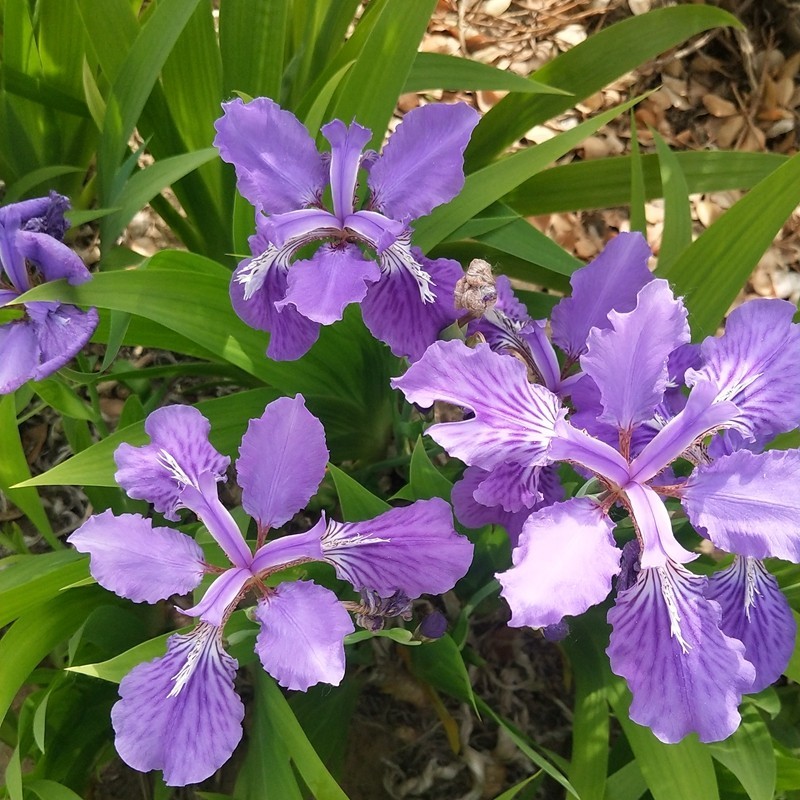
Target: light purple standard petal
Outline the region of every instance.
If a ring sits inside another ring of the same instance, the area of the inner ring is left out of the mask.
[[[181,786],[199,782],[210,776],[229,759],[242,736],[243,705],[232,686],[238,663],[222,649],[219,629],[202,624],[186,635],[175,635],[170,638],[166,655],[136,667],[119,683],[120,700],[112,707],[111,717],[116,736],[115,745],[120,757],[130,766],[142,772],[156,769],[163,770],[165,783],[169,786]]]
[[[14,391],[32,378],[38,361],[38,342],[33,324],[27,320],[18,320],[0,326],[0,395],[9,393]]]
[[[38,361],[32,376],[35,380],[41,380],[61,368],[80,352],[92,336],[98,324],[98,311],[93,308],[84,311],[72,305],[43,303],[28,303],[25,308],[31,318],[39,348]]]
[[[560,301],[553,310],[551,318],[553,340],[573,362],[586,350],[586,344],[590,330],[594,327],[604,329],[610,326],[608,314],[613,309],[619,312],[630,312],[636,305],[638,291],[653,279],[647,267],[647,262],[651,252],[643,236],[638,233],[621,233],[606,245],[605,249],[587,266],[576,271],[571,278],[572,296]]]
[[[366,294],[369,285],[379,280],[381,271],[375,262],[364,258],[360,250],[355,245],[323,245],[310,259],[296,261],[289,270],[286,296],[275,305],[279,311],[289,306],[294,306],[298,313],[315,322],[325,325],[341,320],[346,305],[360,302]]]
[[[733,401],[740,410],[739,426],[745,435],[754,436],[773,435],[791,430],[800,424],[800,326],[791,322],[798,309],[790,302],[773,299],[757,299],[745,303],[730,313],[722,338],[708,337],[701,345],[704,367],[686,372],[687,383],[691,385],[707,379],[715,386],[721,399]]]
[[[80,552],[90,554],[90,572],[100,585],[122,597],[138,602],[154,603],[175,594],[186,594],[198,586],[205,571],[203,551],[193,539],[178,531],[163,527],[154,527],[151,521],[137,514],[124,514],[116,517],[110,510],[91,517],[66,540]]]
[[[440,332],[454,322],[458,315],[454,303],[455,285],[463,273],[458,262],[444,258],[432,260],[424,258],[418,249],[412,247],[406,255],[405,245],[399,243],[381,254],[381,279],[371,286],[361,305],[363,320],[374,337],[388,344],[394,355],[408,358],[412,361],[421,358],[428,346],[436,340]],[[420,268],[417,272],[408,268],[409,258]],[[424,290],[430,294],[430,300],[423,299]]]
[[[453,485],[451,499],[455,516],[460,523],[468,528],[477,529],[487,525],[498,525],[504,528],[508,534],[512,547],[516,546],[523,523],[531,513],[531,509],[525,508],[513,513],[505,511],[501,505],[485,505],[475,501],[474,492],[481,484],[489,472],[478,467],[467,467],[462,478]]]
[[[611,588],[612,578],[619,572],[621,552],[616,546],[612,534],[614,524],[598,504],[589,498],[575,498],[532,513],[524,524],[517,548],[512,552],[513,568],[496,576],[502,586],[501,593],[513,611],[509,625],[539,628],[558,623],[565,615],[577,615],[605,599]]]
[[[522,525],[533,510],[551,505],[562,500],[565,494],[555,465],[524,469],[519,483],[507,483],[497,480],[499,474],[507,477],[521,469],[518,465],[501,465],[490,472],[477,467],[468,467],[460,480],[454,484],[451,497],[455,515],[459,522],[469,528],[479,528],[490,524],[502,526],[507,531],[512,547],[516,546]],[[524,501],[515,512],[505,511],[503,504],[516,506],[518,501]]]
[[[181,494],[187,485],[200,489],[200,475],[210,473],[216,481],[223,480],[230,461],[228,457],[223,456],[209,443],[210,423],[196,408],[184,405],[173,405],[155,410],[146,418],[145,429],[151,440],[150,445],[136,447],[123,442],[114,453],[117,469],[115,480],[131,498],[146,500],[168,519],[177,521],[177,510],[181,505]]]
[[[214,143],[224,161],[235,165],[239,192],[255,206],[269,213],[281,213],[305,207],[319,200],[328,181],[328,175],[322,157],[317,151],[313,140],[305,128],[293,114],[282,109],[270,99],[262,97],[245,104],[239,98],[223,104],[223,116],[215,122],[217,133]]]
[[[299,394],[292,398],[279,398],[268,405],[260,418],[251,420],[243,437],[236,466],[239,484],[242,489],[242,504],[247,513],[258,521],[260,529],[280,527],[305,506],[323,479],[329,455],[322,425],[306,408],[304,398]]]
[[[587,338],[587,351],[580,359],[582,369],[594,380],[600,391],[603,410],[600,420],[613,425],[621,431],[629,431],[636,425],[652,418],[655,408],[662,400],[668,379],[667,364],[670,353],[681,345],[689,342],[690,336],[686,310],[681,300],[675,299],[666,280],[653,280],[639,291],[636,308],[629,312],[611,311],[608,316],[610,327],[602,330],[595,327]]]
[[[305,691],[311,686],[321,682],[338,686],[344,676],[345,668],[344,636],[354,631],[353,622],[333,592],[311,581],[294,581],[280,584],[256,605],[255,616],[261,627],[256,640],[256,651],[265,670],[287,689]]]
[[[394,508],[371,520],[352,523],[330,522],[321,542],[325,560],[333,564],[338,577],[348,581],[358,590],[363,588],[373,590],[383,597],[389,597],[399,589],[412,599],[424,593],[439,594],[448,591],[466,572],[472,560],[473,544],[454,531],[451,507],[438,497],[428,500],[419,500],[406,507]]]
[[[432,104],[409,111],[390,138],[381,155],[370,167],[368,183],[372,193],[372,206],[393,219],[412,220],[428,214],[433,208],[452,199],[464,185],[463,154],[473,129],[479,120],[479,115],[464,103],[451,104]]]
[[[793,651],[797,628],[791,609],[776,580],[759,560],[747,557],[737,557],[731,566],[711,575],[705,596],[719,603],[722,613],[721,628],[725,634],[742,642],[745,647],[745,657],[754,665],[756,676],[750,692],[759,692],[774,682],[785,670]]]
[[[772,556],[800,563],[800,450],[780,451],[774,450],[759,454],[741,450],[695,469],[682,491],[683,505],[692,524],[717,546],[727,551],[757,558]]]
[[[657,569],[643,569],[634,585],[619,594],[616,604],[607,615],[613,629],[607,651],[613,672],[626,679],[633,695],[629,716],[633,721],[651,728],[657,739],[672,744],[695,731],[703,742],[720,741],[735,731],[740,721],[738,709],[742,694],[750,690],[755,673],[753,667],[744,657],[744,647],[741,642],[725,635],[719,628],[720,606],[702,596],[707,579],[695,576],[677,565],[669,564]]]
[[[268,331],[270,335],[267,355],[274,360],[294,360],[305,354],[318,338],[320,326],[302,315],[291,305],[278,310],[274,305],[285,297],[289,264],[295,246],[288,246],[279,250],[268,239],[265,232],[266,220],[260,213],[257,218],[257,233],[248,240],[255,257],[242,261],[233,273],[230,286],[230,297],[235,312],[247,324],[256,329]]]
[[[430,346],[421,359],[412,365],[403,376],[392,380],[392,385],[402,390],[410,402],[427,407],[440,400],[467,407],[475,413],[474,419],[438,424],[428,428],[427,433],[451,454],[468,464],[490,469],[499,464],[513,462],[528,465],[545,464],[548,458],[548,450],[557,421],[565,416],[566,412],[555,395],[543,387],[529,384],[525,365],[515,359],[496,354],[485,343],[472,349],[457,341],[439,341]]]
[[[363,149],[371,137],[371,131],[354,122],[348,127],[339,119],[330,122],[321,128],[321,132],[331,145],[330,164],[330,178],[332,199],[335,213],[341,224],[353,211],[358,168],[360,164]]]
[[[531,509],[543,499],[538,485],[542,467],[530,467],[517,464],[501,464],[487,473],[474,492],[475,501],[487,506],[500,505],[505,511],[514,512],[525,508]]]

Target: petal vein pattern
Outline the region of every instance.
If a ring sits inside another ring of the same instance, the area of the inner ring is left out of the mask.
[[[642,569],[634,585],[618,594],[616,605],[607,613],[612,632],[607,652],[614,672],[627,680],[633,695],[630,711],[631,719],[652,729],[657,739],[673,744],[694,731],[704,743],[727,738],[738,726],[741,719],[737,709],[743,693],[750,690],[756,672],[744,655],[744,645],[720,631],[720,607],[703,596],[707,579],[695,576],[675,563],[667,562],[662,568]]]
[[[796,625],[792,611],[776,580],[759,560],[748,557],[736,557],[731,567],[711,575],[705,596],[719,604],[722,611],[721,628],[725,634],[742,642],[745,647],[745,657],[754,665],[756,676],[750,692],[761,691],[779,678],[786,668],[793,652],[796,635]]]
[[[555,395],[546,388],[528,383],[525,365],[515,359],[496,354],[485,343],[472,349],[457,341],[433,343],[421,359],[410,367],[405,375],[392,381],[393,386],[402,390],[410,402],[429,407],[438,399],[469,408],[474,414],[474,419],[434,425],[426,432],[450,453],[467,463],[489,469],[501,463],[518,463],[526,466],[547,463],[549,447],[557,421],[565,417],[566,412]],[[486,391],[487,386],[493,387],[491,392]]]
[[[691,386],[701,381],[709,381],[718,391],[720,400],[731,400],[741,412],[738,422],[743,434],[749,437],[772,436],[800,426],[800,403],[796,400],[800,394],[800,327],[792,322],[797,307],[787,301],[768,299],[756,299],[745,303],[729,314],[724,334],[720,337],[708,337],[701,345],[703,367],[686,371],[686,382]]]
[[[202,624],[187,635],[176,635],[170,638],[166,655],[153,661],[136,666],[120,683],[120,699],[114,706],[111,713],[118,753],[128,765],[140,771],[163,770],[166,785],[180,786],[201,781],[210,776],[229,759],[242,736],[243,706],[232,685],[238,663],[222,649],[219,630]]]
[[[800,563],[800,495],[796,489],[800,484],[800,451],[769,451],[757,454],[742,450],[716,459],[711,465],[702,465],[693,472],[682,492],[683,505],[693,525],[719,547],[728,551],[757,558],[772,556]]]

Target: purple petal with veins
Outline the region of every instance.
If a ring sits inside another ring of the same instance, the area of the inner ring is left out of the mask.
[[[623,431],[630,431],[635,426],[652,418],[656,407],[662,400],[668,381],[667,363],[670,353],[690,339],[686,310],[682,302],[674,298],[667,282],[663,280],[653,280],[640,290],[635,309],[629,312],[610,311],[608,318],[610,327],[603,329],[594,328],[587,338],[587,351],[580,359],[582,370],[591,377],[599,388],[603,410],[600,419]]]
[[[391,136],[382,153],[369,168],[368,183],[372,193],[374,208],[394,219],[407,221],[429,214],[433,208],[452,199],[464,186],[463,155],[473,129],[479,120],[478,114],[464,103],[450,104],[432,104],[409,111]]]
[[[759,692],[777,680],[786,668],[793,652],[797,628],[792,611],[776,580],[759,560],[748,557],[737,557],[731,566],[711,575],[705,596],[717,602],[722,610],[721,629],[725,634],[742,642],[745,647],[745,657],[754,665],[756,676],[750,692]]]
[[[474,497],[477,502],[489,506],[498,505],[508,512],[515,512],[524,508],[531,509],[543,499],[538,485],[542,468],[525,466],[517,464],[500,464],[487,473],[474,492]]]
[[[687,383],[691,385],[704,380],[710,381],[719,392],[719,399],[734,402],[740,411],[739,427],[746,436],[773,436],[800,426],[800,404],[797,399],[800,394],[800,326],[792,322],[797,307],[787,301],[772,299],[757,299],[744,303],[728,315],[724,336],[707,338],[701,345],[704,367],[686,372]]]
[[[261,627],[256,640],[256,651],[265,670],[287,689],[304,691],[321,681],[338,687],[345,674],[344,636],[354,631],[353,622],[333,592],[311,581],[296,581],[280,584],[256,605],[255,616]]]
[[[380,278],[380,270],[375,262],[365,259],[358,248],[352,245],[340,246],[323,245],[309,260],[301,260],[294,263],[288,274],[287,289],[284,299],[276,303],[276,309],[281,310],[288,306],[294,306],[298,313],[316,322],[326,325],[341,319],[346,306],[354,302],[360,302],[366,294],[369,286]]]
[[[499,464],[510,462],[531,465],[547,463],[550,443],[554,435],[556,422],[567,414],[557,397],[544,387],[532,385],[528,382],[526,368],[520,361],[494,353],[486,344],[470,349],[458,341],[439,341],[430,346],[421,359],[412,365],[403,376],[392,380],[392,385],[402,390],[410,402],[429,408],[437,399],[469,408],[475,416],[468,420],[433,425],[426,432],[451,454],[468,464],[490,469]],[[492,386],[492,391],[487,393],[486,386]]]
[[[638,291],[654,278],[646,266],[651,252],[644,238],[638,233],[621,233],[609,242],[604,249],[589,265],[576,271],[571,278],[572,296],[560,301],[553,310],[551,318],[553,340],[573,362],[586,351],[587,339],[592,328],[606,329],[610,326],[608,315],[610,311],[627,312],[636,307]]]
[[[121,681],[119,689],[121,699],[112,707],[111,718],[116,735],[115,746],[123,762],[140,771],[163,770],[165,783],[169,786],[181,786],[202,781],[211,775],[229,759],[242,736],[243,705],[232,686],[238,663],[222,649],[219,629],[202,624],[186,635],[175,635],[170,638],[166,655],[136,667]]]
[[[424,593],[441,594],[452,588],[458,579],[464,575],[472,559],[473,546],[465,537],[455,533],[450,505],[438,498],[419,500],[405,507],[391,509],[370,520],[361,522],[339,523],[331,520],[322,539],[322,548],[325,560],[333,564],[338,577],[348,581],[358,590],[363,588],[373,590],[385,598],[400,590],[413,599]]]
[[[574,498],[537,511],[530,515],[523,526],[518,545],[512,554],[513,568],[496,576],[502,585],[501,593],[513,611],[509,625],[539,628],[559,623],[565,615],[577,615],[605,599],[611,588],[612,578],[619,572],[621,551],[616,547],[612,534],[614,524],[598,504],[589,498]]]
[[[740,725],[738,706],[744,692],[750,691],[755,673],[753,666],[745,658],[743,644],[720,631],[720,610],[718,604],[703,597],[707,579],[693,575],[680,566],[667,562],[662,568],[642,569],[634,586],[619,593],[616,604],[607,615],[613,630],[607,651],[613,672],[626,679],[633,695],[629,716],[633,721],[651,728],[658,740],[674,744],[695,731],[702,742],[719,741],[728,737]]]
[[[242,489],[242,505],[249,515],[256,519],[261,529],[279,527],[288,521],[307,504],[324,477],[329,454],[322,425],[307,409],[302,394],[292,398],[280,398],[269,404],[260,418],[251,420],[243,437],[236,466],[239,484]]]
[[[463,525],[469,528],[477,529],[487,525],[498,525],[503,527],[508,534],[512,547],[516,546],[519,534],[525,521],[531,512],[531,509],[525,508],[513,513],[504,511],[501,505],[485,505],[475,501],[474,492],[480,485],[489,472],[479,467],[467,467],[462,478],[453,485],[451,496],[451,500],[456,518]]]
[[[233,309],[243,321],[254,328],[271,332],[267,355],[274,360],[293,360],[305,354],[318,338],[320,326],[299,313],[294,306],[286,306],[278,310],[275,304],[285,298],[287,287],[287,276],[290,259],[296,247],[288,246],[279,250],[268,239],[265,232],[266,220],[260,213],[257,217],[257,233],[249,239],[254,257],[242,261],[233,273],[230,286],[230,295]]]
[[[209,442],[210,423],[198,410],[190,406],[173,405],[152,411],[145,422],[145,431],[151,439],[151,444],[137,447],[124,443],[117,448],[114,454],[117,469],[115,480],[131,498],[147,500],[168,519],[178,521],[176,511],[181,505],[181,493],[187,485],[199,487],[200,474],[209,473],[217,481],[224,479],[230,459],[217,452]]]
[[[428,260],[415,248],[406,250],[405,245],[397,244],[381,255],[381,279],[370,286],[361,306],[364,323],[374,337],[388,344],[394,355],[408,358],[413,361],[421,358],[428,346],[435,341],[440,332],[454,322],[458,315],[454,303],[454,286],[463,273],[459,264],[451,259]]]
[[[154,527],[151,521],[137,514],[115,515],[109,510],[90,518],[67,539],[80,552],[90,554],[90,572],[97,582],[106,589],[135,602],[154,603],[175,594],[182,595],[191,591],[199,585],[206,568],[203,552],[193,539],[178,531],[163,527]]]
[[[26,309],[35,333],[39,349],[31,376],[35,380],[42,380],[64,366],[83,349],[96,329],[99,319],[97,309],[91,308],[85,311],[74,306],[65,304],[57,304],[54,309],[50,303],[27,303]],[[36,313],[44,309],[44,314]]]
[[[255,206],[269,213],[283,213],[308,206],[319,200],[328,181],[328,172],[311,136],[295,116],[267,98],[257,98],[245,105],[240,98],[223,104],[223,116],[215,122],[217,134],[213,144],[219,149],[222,160],[235,165],[238,191]]]
[[[796,489],[800,484],[800,450],[779,451],[775,450],[754,454],[746,450],[740,450],[695,469],[682,491],[683,506],[692,524],[717,546],[727,551],[757,558],[772,556],[800,563],[800,495]]]

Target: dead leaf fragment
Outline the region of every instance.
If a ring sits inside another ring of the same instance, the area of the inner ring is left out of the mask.
[[[737,113],[737,107],[731,102],[714,94],[705,94],[702,99],[703,104],[708,112],[713,116],[719,118],[732,116]]]

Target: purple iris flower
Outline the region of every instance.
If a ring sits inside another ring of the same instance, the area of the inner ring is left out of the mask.
[[[586,339],[591,328],[605,329],[609,326],[608,314],[613,310],[625,312],[634,308],[638,291],[653,278],[647,266],[651,251],[639,233],[623,233],[611,241],[595,260],[572,275],[572,295],[556,304],[552,317],[552,338],[564,354],[560,365],[557,349],[547,336],[547,320],[532,320],[524,305],[515,297],[507,276],[497,276],[492,287],[496,302],[468,325],[470,335],[479,334],[495,352],[520,359],[526,366],[531,380],[544,386],[562,398],[569,397],[580,385],[581,374],[573,370],[586,350]],[[462,524],[475,528],[490,524],[501,524],[509,534],[512,546],[516,546],[522,526],[532,511],[548,506],[563,499],[563,491],[555,466],[498,464],[491,471],[471,465],[453,488],[452,500],[456,516]]]
[[[755,300],[731,313],[723,337],[705,339],[698,351],[690,348],[686,309],[663,280],[649,280],[638,290],[633,308],[608,312],[604,326],[587,329],[580,357],[580,412],[567,419],[568,410],[550,389],[530,383],[523,362],[495,354],[485,343],[471,350],[458,341],[438,342],[395,383],[410,401],[426,407],[439,399],[469,408],[475,415],[462,421],[433,425],[427,432],[452,455],[486,471],[510,463],[524,469],[562,461],[595,478],[597,496],[580,496],[534,511],[524,522],[511,569],[498,576],[512,611],[511,625],[545,628],[604,600],[622,566],[609,512],[614,504],[628,510],[638,544],[618,580],[616,601],[607,618],[613,627],[608,651],[613,671],[626,678],[633,694],[630,718],[651,728],[660,740],[674,743],[693,731],[705,742],[730,736],[741,720],[737,708],[743,692],[759,690],[780,676],[792,651],[795,630],[788,604],[760,559],[771,555],[800,563],[799,450],[754,452],[745,448],[710,456],[703,443],[707,435],[726,428],[727,439],[758,443],[800,425],[800,326],[791,323],[795,308],[785,301]],[[673,537],[671,517],[681,507],[664,504],[668,497],[680,502],[696,531],[722,549],[739,555],[732,566],[709,579],[693,574],[683,565],[696,557]],[[694,467],[687,479],[677,476],[670,466],[680,458]],[[678,389],[679,375],[692,390],[686,398]]]
[[[320,681],[338,686],[346,670],[343,637],[354,630],[349,614],[332,591],[307,579],[268,585],[268,577],[286,568],[313,561],[324,561],[362,593],[384,598],[446,592],[468,570],[473,546],[454,531],[449,505],[437,498],[390,510],[367,522],[341,523],[322,518],[311,530],[266,541],[270,529],[282,526],[310,500],[323,477],[328,457],[323,428],[299,396],[274,400],[259,419],[251,420],[243,438],[236,467],[244,508],[258,523],[255,553],[218,497],[216,483],[224,479],[230,459],[219,454],[208,441],[209,424],[196,408],[172,405],[153,412],[144,424],[152,443],[139,447],[124,444],[116,449],[117,481],[132,498],[147,500],[168,519],[176,520],[180,507],[194,511],[232,563],[226,570],[207,565],[201,548],[187,535],[134,514],[115,516],[110,510],[91,518],[68,539],[81,552],[89,552],[91,573],[102,586],[136,602],[153,602],[196,589],[206,573],[216,576],[199,603],[183,612],[200,620],[191,632],[169,638],[166,655],[136,667],[120,682],[120,699],[111,710],[117,749],[125,762],[139,770],[162,769],[167,785],[183,785],[206,779],[228,759],[241,738],[244,709],[232,685],[238,663],[223,650],[222,633],[226,621],[246,592],[253,591],[258,599],[251,613],[261,627],[254,646],[264,668],[286,688],[304,690]]]
[[[267,354],[278,361],[300,358],[318,338],[319,327],[340,320],[347,305],[360,302],[364,322],[375,337],[388,344],[395,355],[416,359],[456,317],[452,294],[462,268],[450,259],[427,260],[412,244],[410,222],[453,198],[463,186],[463,153],[479,115],[463,103],[430,105],[408,112],[380,155],[364,150],[372,132],[357,124],[334,120],[321,129],[331,148],[329,153],[318,153],[313,140],[297,118],[268,98],[258,98],[246,104],[239,99],[223,104],[224,115],[217,121],[215,144],[224,160],[235,165],[239,192],[256,207],[257,233],[249,239],[253,256],[242,261],[233,274],[230,290],[234,310],[250,326],[271,332]],[[359,168],[366,171],[369,194],[363,209],[355,209]],[[322,241],[310,257],[295,258],[302,247]],[[333,211],[324,208],[323,195],[329,185]]]
[[[0,307],[14,303],[19,296],[40,283],[65,278],[71,284],[83,283],[92,277],[77,255],[61,241],[69,225],[63,216],[69,205],[67,198],[52,192],[49,196],[11,204],[0,208]],[[83,348],[97,326],[98,316],[95,308],[84,311],[72,305],[53,302],[36,301],[23,304],[21,317],[0,325],[0,394],[10,393],[29,380],[41,380],[61,368]]]

